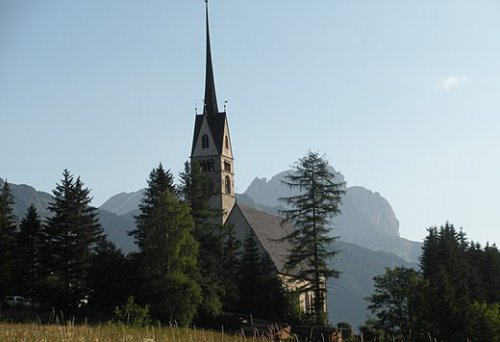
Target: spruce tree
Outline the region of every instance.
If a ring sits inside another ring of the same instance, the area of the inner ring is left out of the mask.
[[[200,274],[202,279],[201,284],[203,300],[200,306],[200,319],[207,318],[204,316],[217,316],[222,312],[223,300],[226,290],[231,285],[225,283],[225,277],[221,276],[224,272],[224,227],[217,223],[216,219],[222,215],[221,210],[214,209],[210,203],[210,198],[213,193],[213,189],[210,177],[201,172],[200,164],[196,159],[190,163],[186,161],[184,172],[180,174],[181,182],[180,193],[190,208],[194,223],[194,229],[193,234],[199,245],[199,255],[198,259]]]
[[[466,251],[468,246],[465,234],[461,231],[457,231],[451,223],[447,223],[438,229],[434,227],[428,229],[429,235],[425,238],[420,259],[420,264],[423,276],[428,283],[427,291],[425,297],[429,311],[425,315],[429,324],[429,332],[434,337],[445,339],[452,337],[465,338],[465,332],[467,311],[471,303],[471,293],[468,278],[469,274]]]
[[[201,300],[201,291],[198,283],[199,275],[197,266],[198,244],[193,235],[193,223],[188,206],[180,202],[173,190],[173,181],[171,175],[161,165],[150,173],[147,189],[140,205],[141,213],[136,219],[137,228],[131,233],[135,238],[139,248],[138,259],[141,272],[140,278],[141,287],[140,300],[146,304],[150,304],[154,315],[163,322],[174,321],[182,325],[189,324],[195,315]]]
[[[51,214],[46,220],[43,230],[43,263],[48,288],[46,292],[48,301],[56,307],[74,312],[78,309],[83,299],[90,296],[89,279],[92,257],[98,244],[104,239],[103,229],[99,222],[97,209],[91,206],[90,190],[86,188],[79,177],[75,180],[68,170],[64,170],[61,182],[53,191],[53,200],[49,205],[48,209]]]
[[[254,236],[249,231],[243,243],[243,251],[240,266],[238,284],[240,298],[238,308],[239,312],[253,314],[255,318],[261,313],[263,290],[263,279],[261,263],[261,254],[258,245]]]
[[[132,292],[129,291],[130,285],[128,278],[129,274],[132,270],[128,267],[126,258],[122,251],[115,246],[112,242],[106,239],[98,244],[96,252],[92,258],[92,265],[90,277],[90,286],[92,290],[92,295],[89,299],[89,304],[103,314],[110,314],[118,306],[126,302],[127,298]]]
[[[229,312],[236,312],[239,299],[238,281],[240,266],[241,242],[236,238],[234,224],[226,223],[224,230],[224,246],[222,268],[222,277],[224,284],[224,289],[225,289],[223,301],[223,310]]]
[[[6,295],[8,295],[7,291],[9,291],[13,281],[13,263],[16,253],[14,244],[17,228],[17,219],[13,211],[13,207],[14,203],[9,184],[6,180],[0,190],[0,298],[2,298]]]
[[[285,238],[291,242],[292,247],[285,266],[287,270],[295,270],[298,274],[298,278],[307,281],[307,285],[302,287],[301,291],[313,291],[314,295],[312,311],[318,324],[323,324],[327,321],[324,309],[326,294],[326,281],[328,277],[337,277],[339,273],[328,265],[328,261],[337,253],[332,250],[331,245],[335,240],[331,233],[330,219],[340,213],[341,196],[345,193],[345,182],[336,182],[334,173],[330,172],[328,161],[317,153],[309,152],[294,165],[292,174],[287,175],[283,183],[293,190],[298,190],[298,194],[280,199],[290,208],[281,212],[285,215],[285,221],[291,222],[296,229]]]
[[[16,267],[16,278],[17,288],[19,292],[31,300],[33,303],[39,301],[43,283],[42,274],[42,245],[43,241],[42,230],[42,222],[34,206],[30,205],[25,216],[20,225],[20,230],[16,237],[17,258],[15,263]]]

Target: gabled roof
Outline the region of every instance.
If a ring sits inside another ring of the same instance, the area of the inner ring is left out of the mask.
[[[196,115],[195,119],[195,123],[191,155],[194,153],[195,146],[200,132],[204,117],[206,117],[212,137],[215,143],[218,153],[222,154],[223,149],[224,137],[224,130],[226,122],[226,113],[219,113],[210,115],[202,114]]]
[[[283,217],[269,214],[264,212],[240,203],[236,203],[238,207],[257,238],[261,245],[268,254],[279,272],[292,275],[296,272],[284,272],[284,266],[291,247],[290,241],[280,239],[282,239],[293,231],[293,226],[289,223],[282,224]]]

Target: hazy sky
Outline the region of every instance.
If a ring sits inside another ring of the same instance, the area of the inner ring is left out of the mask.
[[[349,185],[360,185],[376,191],[389,200],[400,222],[402,236],[417,240],[424,238],[426,227],[452,221],[476,241],[500,242],[500,2],[496,0],[319,0],[313,1],[257,0],[253,1],[213,0],[210,4],[213,57],[219,105],[228,100],[228,113],[235,159],[237,192],[243,192],[255,176],[268,178],[285,169],[310,149],[325,153],[333,166],[344,174]],[[83,179],[98,205],[116,193],[144,188],[150,170],[161,162],[177,175],[190,153],[196,105],[201,108],[204,86],[205,55],[204,2],[200,0],[129,1],[125,0],[46,1],[0,0],[0,177],[51,192],[65,167]]]

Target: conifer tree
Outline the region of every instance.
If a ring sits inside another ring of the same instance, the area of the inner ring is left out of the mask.
[[[193,237],[193,223],[188,206],[180,202],[174,192],[173,181],[169,171],[165,171],[161,165],[152,171],[148,180],[148,186],[140,206],[141,214],[136,217],[137,228],[130,234],[134,236],[139,248],[138,261],[141,271],[141,299],[145,304],[150,304],[154,315],[162,321],[175,321],[182,325],[189,324],[196,313],[201,300],[200,287],[198,283],[199,275],[197,266],[198,244]]]
[[[13,212],[13,207],[14,203],[9,184],[6,180],[0,190],[0,299],[7,295],[13,280],[13,264],[15,253],[15,248],[14,244],[17,227],[17,219]]]
[[[251,314],[255,317],[267,319],[280,320],[288,319],[292,310],[291,296],[286,292],[277,270],[269,255],[261,252],[255,237],[250,231],[246,237],[243,244],[243,251],[240,263],[238,282],[239,299],[238,312]]]
[[[190,163],[186,161],[184,172],[180,174],[181,182],[180,192],[184,199],[191,209],[191,213],[194,223],[194,229],[193,234],[199,244],[199,255],[198,259],[200,274],[202,279],[201,284],[203,300],[200,306],[200,316],[217,316],[222,312],[223,300],[226,289],[229,285],[225,283],[225,277],[221,276],[224,272],[224,227],[217,223],[216,219],[222,215],[222,212],[212,207],[209,200],[213,193],[211,179],[205,174],[201,172],[200,164],[196,159]]]
[[[92,258],[92,265],[90,277],[90,286],[92,290],[92,295],[89,299],[89,304],[95,308],[99,308],[101,313],[108,314],[112,313],[116,307],[126,302],[127,297],[133,292],[129,291],[130,285],[128,279],[129,274],[132,270],[127,268],[127,261],[125,256],[121,250],[117,248],[115,244],[106,239],[98,244],[96,252]]]
[[[91,206],[90,190],[86,188],[79,177],[75,180],[68,170],[64,170],[61,182],[53,191],[53,199],[48,208],[51,214],[46,220],[43,230],[43,261],[45,274],[48,287],[45,292],[49,297],[45,298],[56,307],[74,312],[79,307],[82,300],[90,295],[89,279],[92,257],[98,244],[104,239],[103,229],[99,222],[97,209]]]
[[[457,231],[451,223],[447,223],[438,229],[434,227],[428,229],[429,234],[424,241],[420,263],[423,276],[428,282],[427,292],[425,296],[428,306],[427,319],[429,323],[430,332],[434,337],[446,339],[452,336],[465,339],[465,331],[467,310],[471,303],[471,292],[468,282],[468,268],[466,252],[467,248],[467,241],[465,235],[462,231]]]
[[[314,295],[312,310],[318,324],[324,324],[326,319],[324,308],[326,293],[326,281],[328,277],[338,277],[338,272],[328,266],[328,260],[336,254],[331,247],[335,239],[331,234],[330,221],[333,216],[340,213],[340,205],[345,186],[345,182],[336,182],[334,173],[330,172],[328,161],[317,153],[309,152],[304,157],[299,159],[294,165],[292,174],[287,175],[283,183],[293,190],[298,190],[298,194],[280,199],[290,208],[282,212],[286,221],[292,222],[295,230],[285,238],[293,245],[285,266],[288,270],[297,270],[299,279],[307,280],[307,285],[302,287],[301,291],[313,291]]]
[[[226,223],[224,230],[224,246],[222,268],[222,277],[224,284],[223,310],[230,312],[236,312],[239,298],[238,281],[240,266],[241,242],[236,238],[235,233],[234,224]]]
[[[243,243],[243,251],[240,265],[238,285],[240,299],[238,308],[239,312],[250,313],[257,317],[260,313],[262,304],[261,299],[263,294],[262,289],[263,278],[261,264],[261,253],[254,237],[249,231]]]
[[[20,230],[16,237],[16,245],[17,251],[16,264],[16,278],[17,288],[19,292],[28,298],[33,302],[39,301],[43,283],[42,274],[42,245],[43,241],[42,230],[42,222],[34,206],[30,205],[25,216],[20,225]]]

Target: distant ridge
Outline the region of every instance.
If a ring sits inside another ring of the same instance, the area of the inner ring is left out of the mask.
[[[138,209],[138,205],[144,194],[144,189],[134,192],[129,193],[123,192],[111,197],[105,202],[99,207],[112,213],[119,215],[123,215],[132,211]]]

